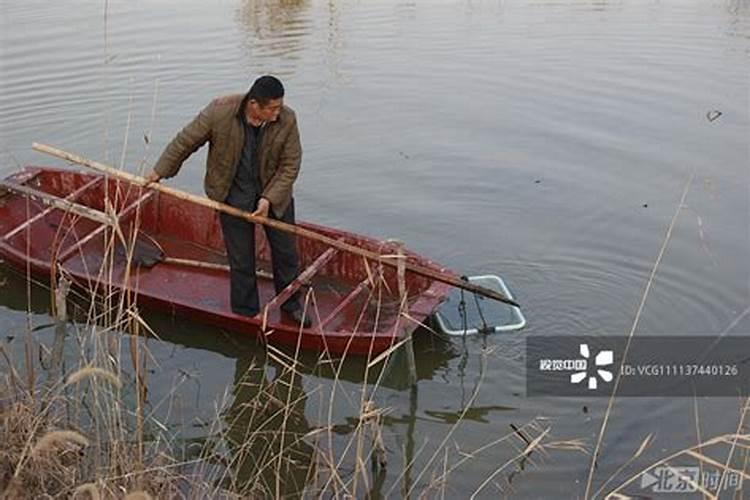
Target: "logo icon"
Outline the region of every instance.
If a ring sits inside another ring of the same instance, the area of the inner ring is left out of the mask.
[[[655,470],[644,472],[641,478],[641,488],[650,490],[657,493],[684,492],[693,492],[697,491],[696,485],[700,483],[700,471],[698,467],[657,467]]]
[[[645,472],[641,476],[641,488],[656,493],[682,493],[695,492],[700,489],[714,491],[718,494],[722,491],[741,491],[743,482],[743,478],[738,471],[705,470],[701,471],[699,467],[691,466],[661,466]]]
[[[613,350],[603,350],[598,352],[594,359],[594,367],[599,377],[603,382],[610,382],[614,379],[611,371],[597,367],[603,367],[612,365],[614,359]],[[598,386],[598,379],[596,375],[589,375],[588,369],[571,374],[570,378],[571,384],[578,384],[588,377],[588,390],[596,390]],[[582,343],[579,347],[580,354],[586,363],[586,368],[588,368],[588,361],[590,360],[590,352],[588,344]]]

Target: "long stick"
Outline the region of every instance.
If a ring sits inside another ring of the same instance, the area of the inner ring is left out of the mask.
[[[36,199],[49,206],[73,213],[79,216],[90,219],[103,224],[112,225],[113,223],[112,219],[103,212],[81,205],[75,203],[69,200],[61,198],[55,196],[26,186],[5,181],[0,181],[0,187],[14,191]]]
[[[261,224],[302,237],[322,242],[332,247],[382,263],[395,268],[398,264],[392,259],[384,259],[381,254],[343,242],[311,230],[265,217],[255,216],[250,213],[210,199],[192,194],[156,183],[150,183],[144,178],[113,168],[109,166],[44,144],[34,143],[32,147],[37,151],[77,164],[88,167],[114,177],[118,177],[131,183],[162,192],[173,197],[208,207],[246,220],[253,223]],[[516,307],[521,307],[515,301],[496,291],[470,283],[450,274],[427,268],[407,262],[405,267],[407,271],[441,282],[449,284]]]
[[[100,211],[71,201],[66,198],[60,198],[41,191],[18,184],[4,181],[0,181],[0,188],[8,189],[31,197],[39,200],[48,205],[53,209],[57,209],[73,213],[81,217],[89,219],[111,227],[116,227],[116,220],[109,216],[105,213]],[[229,271],[229,266],[224,264],[213,263],[187,259],[168,257],[166,256],[160,261],[169,264],[225,271]],[[274,279],[271,273],[259,269],[255,271],[258,276],[267,279]],[[15,233],[15,229],[10,233]]]
[[[228,272],[230,270],[229,266],[225,264],[213,263],[188,259],[170,257],[166,257],[161,261],[168,264],[180,265],[185,266],[224,271]],[[266,271],[260,269],[256,269],[256,275],[265,279],[273,279],[273,275]]]

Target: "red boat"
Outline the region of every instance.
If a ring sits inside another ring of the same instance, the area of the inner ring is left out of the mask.
[[[259,337],[265,341],[338,354],[373,355],[385,351],[427,319],[444,300],[451,286],[414,273],[405,272],[406,304],[402,309],[396,269],[308,238],[297,238],[302,270],[298,279],[276,296],[270,274],[270,254],[263,230],[257,225],[259,274],[258,283],[263,310],[256,318],[232,314],[229,304],[229,276],[217,211],[171,195],[114,178],[62,169],[27,167],[0,183],[0,255],[9,265],[47,280],[63,271],[77,286],[94,291],[129,290],[140,305]],[[392,244],[308,223],[298,223],[302,227],[352,245],[384,255],[397,251]],[[302,290],[313,325],[305,329],[287,319],[278,308],[296,290]],[[407,262],[457,278],[453,273],[407,250]],[[147,264],[136,257],[143,248],[158,248],[159,257]]]

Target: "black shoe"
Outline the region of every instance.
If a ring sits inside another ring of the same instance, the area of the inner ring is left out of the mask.
[[[291,311],[285,311],[287,317],[296,323],[304,328],[309,328],[313,325],[310,317],[306,315],[303,318],[303,313],[301,308],[298,308]]]

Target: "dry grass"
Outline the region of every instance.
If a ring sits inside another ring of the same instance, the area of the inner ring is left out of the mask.
[[[445,497],[451,477],[492,451],[505,456],[503,465],[477,486],[479,494],[504,471],[555,449],[582,450],[578,441],[553,441],[550,428],[533,421],[468,453],[451,441],[481,392],[489,349],[481,353],[479,380],[472,395],[436,445],[414,439],[418,387],[415,380],[408,395],[411,415],[406,446],[400,445],[388,420],[394,409],[379,404],[383,381],[395,357],[414,358],[410,338],[378,356],[369,355],[363,364],[362,382],[356,390],[342,378],[348,358],[324,352],[313,363],[303,361],[299,345],[291,351],[267,346],[264,360],[248,366],[231,388],[217,397],[213,416],[201,440],[189,440],[159,417],[180,397],[180,389],[187,377],[180,378],[162,401],[150,401],[149,368],[161,369],[147,346],[161,341],[137,308],[137,286],[129,282],[140,214],[136,209],[133,225],[103,232],[104,258],[83,291],[68,286],[72,279],[62,263],[55,266],[49,293],[56,324],[53,347],[39,345],[32,333],[30,296],[33,279],[27,268],[26,278],[29,316],[22,359],[15,359],[0,345],[0,440],[0,498],[65,498],[88,499],[328,497],[349,498],[396,496]],[[396,332],[411,326],[402,269],[399,283],[400,301],[384,303],[392,294],[381,267],[366,262],[366,300],[355,328],[377,328],[384,309],[400,311]],[[131,195],[129,186],[107,191],[103,207],[112,220],[117,220],[116,206]],[[305,297],[305,312],[321,321],[314,288]],[[126,247],[125,278],[116,279],[116,248]],[[304,386],[305,373],[326,373],[327,383],[312,388]],[[69,228],[75,219],[69,215],[58,229],[57,242],[76,236]],[[317,416],[306,413],[306,402],[316,397]],[[264,373],[269,364],[277,370],[270,382]],[[73,296],[77,296],[75,314],[67,314]],[[341,407],[356,417],[342,420]],[[50,353],[39,357],[45,362],[35,362],[33,352]],[[131,126],[129,114],[124,145]],[[119,164],[125,164],[125,146]]]
[[[701,433],[697,398],[693,403],[698,443],[672,453],[641,468],[624,479],[620,478],[630,466],[638,460],[654,441],[653,433],[648,434],[630,458],[621,465],[594,490],[594,481],[603,442],[617,397],[622,370],[617,373],[591,456],[584,498],[626,499],[643,496],[644,488],[637,483],[648,473],[658,468],[670,471],[688,488],[681,492],[695,491],[707,499],[730,498],[744,498],[744,483],[750,476],[750,438],[746,424],[750,403],[750,398],[743,398],[737,426],[733,433],[720,435],[707,439],[701,439]],[[687,179],[678,204],[668,226],[647,280],[631,325],[620,368],[626,363],[630,344],[638,329],[640,319],[678,219],[683,209],[696,172],[692,169]],[[677,467],[683,467],[686,463],[698,469],[700,477],[697,481],[681,472]],[[718,336],[717,340],[733,329],[748,312],[749,308],[738,315]],[[706,474],[712,474],[719,479],[715,485],[706,484]],[[736,488],[726,488],[730,476],[736,479]]]
[[[156,409],[171,404],[171,398],[179,398],[180,381],[162,402],[149,401],[148,367],[159,367],[144,338],[160,340],[137,308],[136,293],[128,282],[138,224],[104,233],[106,253],[100,268],[89,270],[92,276],[83,310],[69,323],[66,302],[69,278],[62,264],[49,292],[56,320],[55,340],[45,363],[34,363],[32,353],[48,347],[35,345],[31,323],[26,333],[24,359],[17,363],[1,345],[3,368],[0,381],[0,495],[4,497],[142,498],[371,497],[448,497],[451,478],[490,453],[501,456],[498,466],[477,483],[471,497],[486,495],[491,488],[512,495],[510,484],[499,479],[547,459],[552,452],[588,453],[587,444],[577,439],[557,440],[548,424],[534,420],[469,452],[454,444],[454,438],[482,391],[487,361],[493,354],[492,348],[481,351],[479,375],[473,393],[435,445],[412,440],[403,447],[395,440],[388,420],[394,409],[381,406],[379,398],[387,368],[412,345],[408,337],[380,355],[369,355],[363,363],[362,383],[354,393],[341,379],[348,359],[323,352],[312,365],[303,359],[299,345],[290,351],[268,346],[263,361],[249,366],[228,392],[217,399],[215,412],[203,439],[189,443],[179,432],[160,421]],[[736,432],[708,439],[664,458],[622,480],[624,475],[653,443],[653,435],[646,435],[631,457],[594,491],[586,491],[588,497],[626,498],[637,479],[657,466],[672,467],[678,460],[691,459],[702,468],[746,478],[749,439],[744,423],[749,404],[745,402]],[[368,265],[367,297],[358,322],[377,330],[383,308],[395,307],[392,301],[384,306],[384,297],[392,296],[381,267]],[[406,287],[401,283],[400,313],[394,329],[406,329],[413,321],[408,314]],[[125,279],[115,280],[115,248],[125,245],[127,260]],[[304,386],[305,373],[327,371],[330,381],[313,388]],[[305,298],[305,313],[321,320],[313,287]],[[74,365],[65,371],[61,368],[62,345],[73,343],[77,356],[65,358]],[[115,205],[129,193],[117,189],[105,203],[115,220]],[[343,405],[356,416],[342,433],[340,409]],[[313,419],[305,410],[310,398],[318,398],[319,415]],[[693,484],[707,498],[718,498],[719,492]],[[270,382],[265,376],[267,364],[275,367],[276,375]],[[410,405],[416,408],[417,384],[410,391]],[[593,454],[598,451],[606,425],[606,417]],[[414,414],[407,433],[414,434]]]
[[[437,447],[405,450],[394,447],[387,421],[392,410],[377,403],[387,368],[412,340],[408,339],[387,352],[362,361],[362,382],[355,395],[340,379],[348,358],[322,353],[312,367],[302,359],[300,345],[290,351],[267,345],[266,360],[249,366],[229,391],[217,399],[213,419],[206,423],[206,437],[196,442],[186,441],[179,431],[159,420],[157,408],[169,407],[179,395],[180,384],[175,384],[165,401],[149,401],[148,367],[159,368],[147,345],[161,341],[137,308],[134,291],[115,279],[115,247],[125,244],[130,260],[138,229],[117,228],[104,234],[106,253],[100,268],[88,270],[94,277],[73,315],[68,312],[71,302],[65,295],[81,292],[68,287],[69,276],[63,264],[57,266],[57,277],[50,290],[56,316],[54,346],[37,345],[30,326],[26,336],[27,351],[46,353],[47,363],[18,363],[3,349],[4,370],[0,371],[0,437],[6,444],[0,452],[0,491],[4,497],[143,498],[369,497],[444,494],[451,475],[467,466],[468,455],[448,445],[481,390],[481,383]],[[369,266],[368,298],[360,314],[360,323],[377,329],[383,298],[390,294],[381,267]],[[546,429],[530,424],[522,428],[535,441],[509,457],[506,468],[519,460],[528,460],[532,452],[554,446]],[[331,382],[311,389],[303,386],[304,373],[326,371]],[[305,312],[320,317],[313,287],[305,297]],[[479,454],[518,439],[516,432],[474,451]],[[341,433],[341,406],[358,416],[345,432]],[[403,286],[402,311],[394,328],[403,329],[410,324]],[[318,397],[318,419],[306,414],[306,401]],[[276,368],[276,376],[269,382],[265,373],[268,362]],[[62,345],[76,346],[65,355],[66,369],[62,368]],[[117,199],[128,194],[117,191],[107,195]],[[374,311],[374,322],[364,321]],[[416,384],[410,393],[416,398]]]
[[[75,486],[81,466],[77,445],[72,445],[65,440],[57,441],[55,434],[62,431],[52,431],[48,418],[36,411],[36,407],[29,400],[14,401],[4,408],[0,420],[0,437],[3,441],[3,446],[0,450],[0,488],[5,498],[38,497],[51,491],[62,491]],[[39,444],[32,452],[33,443]],[[56,444],[53,450],[53,440]]]

